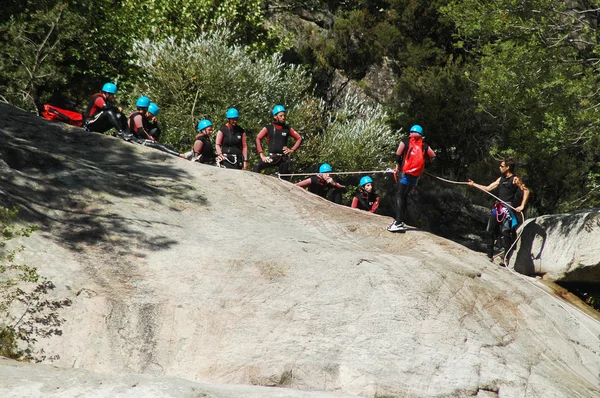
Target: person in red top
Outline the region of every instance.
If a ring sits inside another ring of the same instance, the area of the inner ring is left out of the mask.
[[[327,199],[337,204],[341,204],[343,189],[346,187],[334,181],[330,174],[333,170],[329,164],[325,163],[319,167],[319,174],[310,177],[296,184],[297,187],[306,188],[312,193]]]
[[[114,127],[118,132],[119,136],[123,137],[127,135],[127,119],[120,108],[114,105],[115,96],[117,92],[117,88],[115,84],[111,83],[105,83],[100,93],[94,94],[91,99],[84,116],[83,124],[86,131],[103,133]]]
[[[374,192],[372,182],[372,178],[368,176],[363,176],[360,181],[360,190],[354,197],[351,204],[351,208],[356,208],[374,213],[375,213],[378,208],[379,204],[379,196]]]
[[[272,124],[263,128],[256,138],[256,143],[257,151],[260,156],[260,161],[254,166],[254,171],[259,173],[266,168],[278,167],[279,174],[289,174],[290,155],[298,149],[302,141],[302,137],[292,128],[285,123],[286,115],[285,107],[277,105],[272,109],[273,120]],[[263,153],[261,142],[266,136],[268,144],[268,156]],[[292,148],[288,148],[288,143],[289,137],[295,138],[295,142]]]
[[[130,115],[128,119],[129,130],[135,138],[145,140],[155,141],[155,139],[150,133],[148,114],[148,108],[151,102],[149,98],[145,96],[142,96],[137,99],[136,106],[137,110]]]
[[[226,113],[227,123],[221,127],[216,136],[216,143],[217,161],[221,168],[232,168],[246,170],[248,169],[248,152],[246,134],[245,130],[238,125],[239,112],[234,108],[229,108]]]
[[[396,198],[396,215],[395,220],[386,228],[390,232],[405,232],[406,228],[404,223],[404,219],[407,207],[408,195],[417,184],[420,177],[424,170],[426,157],[431,161],[435,160],[436,153],[422,140],[423,128],[419,125],[413,125],[410,130],[410,134],[408,138],[401,141],[396,152],[396,166],[395,175],[398,175],[402,170],[398,183]]]

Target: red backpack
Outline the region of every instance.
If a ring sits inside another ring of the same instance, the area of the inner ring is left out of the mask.
[[[407,143],[405,142],[404,158],[402,172],[415,177],[419,177],[423,173],[425,166],[425,155],[427,151],[427,145],[423,141],[421,135],[411,135]]]

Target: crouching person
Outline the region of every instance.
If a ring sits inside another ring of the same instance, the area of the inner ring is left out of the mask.
[[[379,204],[379,196],[374,192],[372,183],[373,183],[371,176],[365,176],[361,178],[359,185],[360,185],[359,192],[355,195],[352,201],[351,206],[352,208],[356,208],[370,212],[375,213],[378,208]]]
[[[104,133],[113,128],[117,131],[119,136],[127,136],[127,119],[123,113],[121,108],[117,107],[114,103],[117,90],[116,84],[111,83],[107,83],[103,85],[101,92],[92,96],[84,115],[83,125],[86,130],[92,132]]]
[[[340,205],[342,201],[342,195],[344,188],[346,187],[334,181],[330,174],[333,170],[329,164],[325,163],[319,167],[319,174],[310,177],[296,184],[297,187],[308,188],[309,192],[310,192]]]

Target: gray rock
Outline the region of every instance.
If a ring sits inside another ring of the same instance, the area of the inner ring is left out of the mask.
[[[512,256],[510,264],[518,272],[528,275],[542,275],[550,280],[562,282],[577,282],[600,283],[600,223],[600,210],[590,210],[566,214],[550,215],[534,218],[526,221],[523,226],[521,236],[515,247],[516,252]]]
[[[277,178],[196,164],[140,146],[35,119],[8,106],[0,105],[0,155],[14,171],[12,180],[0,179],[0,191],[6,192],[5,201],[23,206],[23,215],[42,229],[22,242],[26,247],[18,260],[34,266],[57,285],[57,296],[71,298],[74,304],[61,311],[63,335],[38,341],[48,355],[60,354],[53,371],[32,364],[0,365],[0,391],[6,396],[44,396],[50,393],[53,378],[76,391],[108,396],[98,385],[106,380],[122,397],[133,390],[126,386],[141,378],[159,391],[180,389],[184,397],[195,382],[217,384],[224,389],[258,386],[297,390],[298,397],[308,390],[326,396],[338,393],[367,397],[591,397],[600,395],[600,322],[555,296],[543,283],[490,264],[484,256],[438,236],[414,229],[404,234],[387,233],[388,218],[332,204]],[[25,154],[30,163],[4,157],[6,153]],[[212,390],[200,389],[200,393],[222,397]],[[254,396],[240,390],[233,396]]]

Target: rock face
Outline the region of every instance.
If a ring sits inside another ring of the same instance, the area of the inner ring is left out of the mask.
[[[69,296],[74,303],[60,314],[66,319],[62,336],[40,341],[47,354],[58,354],[54,378],[68,384],[66,367],[106,374],[85,377],[123,385],[136,380],[135,373],[145,373],[144,380],[160,383],[164,376],[184,390],[191,382],[246,385],[284,387],[285,396],[307,397],[305,390],[332,397],[338,394],[367,397],[591,397],[600,395],[600,322],[558,298],[540,282],[490,264],[485,257],[451,241],[414,229],[404,234],[389,234],[384,228],[391,219],[332,204],[273,177],[195,164],[146,148],[63,125],[52,124],[0,104],[0,157],[6,164],[0,177],[1,204],[19,204],[30,221],[35,221],[42,230],[23,241],[22,261],[34,266],[57,285],[59,296]],[[35,396],[38,390],[45,396],[70,396],[63,392],[38,387],[51,385],[50,368],[37,372],[20,363],[20,384],[0,382],[0,393],[10,396]],[[0,380],[7,380],[17,372],[13,365],[0,364]],[[90,391],[72,380],[72,391]],[[206,390],[205,396],[226,397]]]
[[[542,275],[551,280],[561,282],[575,282],[600,283],[600,228],[600,210],[591,210],[565,214],[543,216],[528,220],[523,224],[521,237],[516,246],[516,252],[512,256],[510,263],[515,270],[526,275]]]

